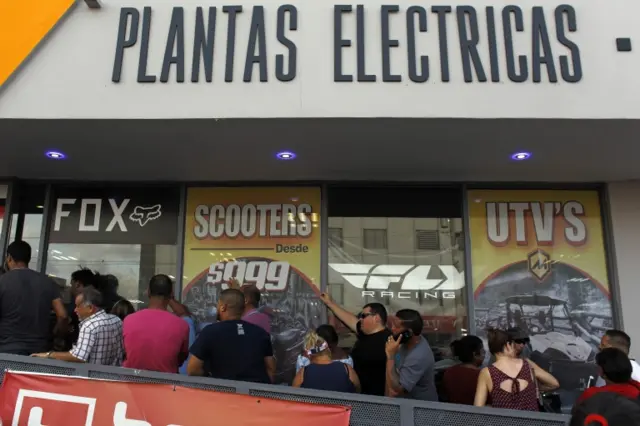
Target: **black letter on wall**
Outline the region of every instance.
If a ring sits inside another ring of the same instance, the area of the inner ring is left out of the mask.
[[[557,39],[561,44],[569,49],[571,53],[573,74],[571,72],[566,54],[560,56],[560,64],[562,77],[564,81],[572,83],[579,82],[582,77],[582,73],[580,53],[578,46],[573,42],[567,38],[564,22],[564,15],[567,15],[568,27],[568,32],[577,32],[577,26],[575,9],[569,5],[559,5],[555,11],[555,15]]]
[[[176,64],[177,82],[181,83],[184,82],[184,71],[185,66],[184,51],[184,9],[181,7],[173,7],[172,17],[167,40],[160,81],[164,83],[168,82],[171,64]],[[175,56],[174,53],[174,47],[177,43]]]
[[[495,22],[494,7],[488,6],[486,9],[486,17],[488,37],[489,48],[490,62],[491,78],[492,82],[499,82],[500,80],[498,57],[497,48],[497,38],[496,33]]]
[[[473,76],[471,66],[471,61],[478,77],[479,82],[486,82],[487,80],[477,48],[479,41],[479,34],[476,11],[474,7],[470,6],[458,6],[456,10],[457,12],[458,29],[460,42],[460,48],[465,82],[473,82]],[[470,38],[467,29],[466,20],[465,16],[468,16],[469,25],[471,33]]]
[[[399,41],[395,39],[390,39],[389,18],[389,14],[398,12],[400,8],[396,5],[383,5],[381,8],[381,21],[382,55],[383,77],[383,82],[401,82],[401,75],[392,75],[391,71],[390,48],[399,46]]]
[[[233,80],[235,46],[236,26],[236,18],[238,13],[242,13],[242,6],[223,6],[223,12],[228,14],[227,48],[226,54],[225,75],[225,82],[232,82]]]
[[[533,48],[533,68],[532,72],[533,76],[533,81],[537,83],[541,81],[541,69],[542,63],[546,65],[549,82],[557,83],[557,75],[555,67],[553,55],[551,47],[543,8],[539,6],[533,8],[533,32],[532,36]],[[543,55],[541,57],[541,49]]]
[[[138,70],[138,83],[154,83],[156,80],[156,76],[147,74],[148,51],[149,49],[150,33],[151,17],[152,11],[151,7],[144,7],[143,16],[142,36]]]
[[[260,82],[268,82],[267,68],[266,45],[266,38],[264,24],[264,6],[254,6],[253,11],[248,44],[245,65],[243,82],[250,82],[252,78],[253,65],[258,62],[260,73]],[[258,46],[258,55],[255,54],[256,43]]]
[[[429,59],[427,55],[421,55],[420,60],[422,74],[418,73],[417,67],[415,31],[415,22],[414,15],[418,15],[419,32],[427,32],[427,20],[426,11],[423,7],[417,6],[412,6],[407,9],[406,15],[407,25],[407,37],[408,63],[409,77],[411,81],[419,83],[426,82],[429,77]]]
[[[282,5],[278,8],[277,27],[277,38],[280,43],[288,49],[288,69],[286,74],[284,70],[284,55],[280,54],[276,55],[276,78],[280,81],[286,82],[295,79],[297,71],[297,47],[291,40],[286,37],[285,32],[286,13],[289,13],[290,18],[289,25],[289,31],[297,31],[297,8],[293,5]]]
[[[342,39],[342,13],[352,13],[352,7],[349,5],[335,5],[334,8],[334,82],[353,82],[353,75],[346,75],[342,73],[342,47],[351,47],[351,40],[346,39]]]
[[[123,62],[124,49],[134,46],[137,42],[138,36],[139,21],[140,15],[138,10],[134,8],[121,8],[119,25],[116,48],[112,77],[112,81],[116,83],[120,82]],[[126,36],[129,17],[131,17],[131,26],[128,38],[127,35]]]
[[[438,15],[439,46],[440,50],[441,80],[442,82],[450,82],[449,70],[448,51],[446,20],[447,14],[451,13],[452,10],[450,6],[432,6],[431,11]]]
[[[216,7],[209,7],[207,30],[205,34],[205,30],[203,10],[202,6],[196,9],[196,28],[195,30],[191,82],[199,82],[200,66],[201,55],[204,65],[206,81],[210,83],[213,79],[213,68],[214,46],[215,39],[216,17],[217,10]]]
[[[506,59],[508,77],[511,81],[519,83],[527,81],[528,75],[527,57],[524,55],[518,55],[518,61],[520,72],[517,71],[515,65],[515,58],[513,42],[511,16],[515,17],[515,27],[516,31],[520,32],[524,31],[523,13],[520,7],[511,5],[504,8],[502,12],[503,27]]]
[[[357,5],[356,11],[357,53],[357,66],[358,82],[376,82],[376,76],[366,74],[366,62],[365,40],[366,42],[365,33],[365,26],[364,5]]]

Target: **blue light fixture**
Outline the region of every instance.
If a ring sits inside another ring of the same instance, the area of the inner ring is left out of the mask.
[[[50,159],[58,160],[62,160],[66,158],[66,156],[64,153],[57,151],[47,151],[45,154],[46,157]]]
[[[296,158],[296,154],[290,151],[283,151],[276,154],[276,158],[280,160],[292,160]]]
[[[527,152],[518,152],[511,155],[511,159],[515,161],[522,161],[527,160],[531,157],[531,153]]]

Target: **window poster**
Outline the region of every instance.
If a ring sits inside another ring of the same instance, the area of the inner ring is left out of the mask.
[[[215,309],[220,291],[226,288],[229,279],[235,276],[241,283],[254,284],[262,291],[260,310],[272,317],[272,340],[278,367],[277,381],[290,383],[295,373],[295,362],[302,349],[303,338],[308,329],[320,325],[322,307],[319,299],[321,243],[319,214],[321,202],[320,188],[298,187],[235,187],[213,188],[197,187],[188,189],[184,258],[184,280],[183,299],[192,312],[197,316],[201,327],[215,321]]]
[[[565,390],[583,388],[591,375],[597,374],[593,363],[603,332],[613,326],[610,289],[608,279],[599,196],[597,191],[533,190],[473,190],[468,192],[470,221],[472,272],[475,304],[476,329],[481,338],[486,337],[486,329],[492,327],[504,329],[517,326],[527,332],[530,337],[531,359],[555,375]]]

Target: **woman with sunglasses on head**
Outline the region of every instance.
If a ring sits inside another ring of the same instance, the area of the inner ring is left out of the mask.
[[[554,389],[559,387],[558,381],[550,374],[531,361],[518,358],[515,347],[515,343],[512,338],[507,332],[502,330],[490,329],[487,334],[489,350],[495,355],[496,359],[495,363],[488,367],[483,369],[479,375],[474,404],[476,406],[485,406],[490,399],[492,407],[499,408],[529,411],[539,411],[539,400],[538,381],[548,389]]]
[[[321,337],[316,332],[312,331],[305,336],[304,343],[305,356],[310,359],[310,364],[300,369],[293,380],[292,386],[311,389],[349,393],[360,392],[360,381],[355,371],[350,365],[340,362],[333,362],[331,355],[331,349],[327,341]]]

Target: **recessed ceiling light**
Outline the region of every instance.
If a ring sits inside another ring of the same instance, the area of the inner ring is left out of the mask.
[[[57,151],[47,151],[45,154],[48,158],[56,160],[61,160],[66,158],[66,155],[61,152]]]
[[[529,159],[531,157],[531,153],[527,152],[518,152],[511,155],[511,159],[517,161],[521,161]]]
[[[276,158],[280,159],[281,160],[291,160],[296,158],[296,154],[292,152],[288,151],[283,151],[276,154]]]

